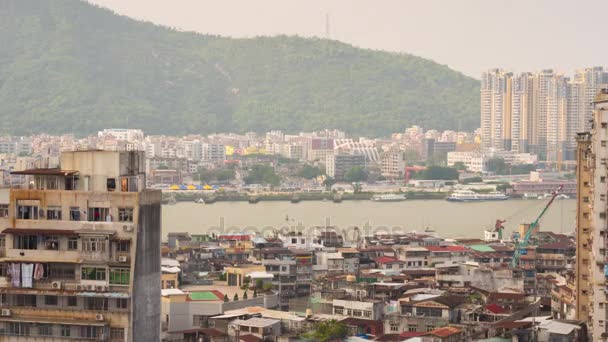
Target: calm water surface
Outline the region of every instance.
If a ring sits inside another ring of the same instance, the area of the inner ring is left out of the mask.
[[[285,201],[262,201],[256,204],[250,204],[246,202],[219,202],[207,205],[190,202],[183,202],[173,205],[164,205],[162,213],[163,233],[176,232],[203,233],[211,231],[220,232],[234,231],[284,229],[288,227],[304,230],[314,226],[334,225],[347,231],[352,231],[352,227],[379,229],[391,229],[398,228],[403,231],[422,231],[427,227],[433,228],[439,236],[452,238],[457,237],[483,238],[483,229],[492,228],[496,219],[506,219],[506,233],[510,236],[511,231],[521,223],[534,221],[548,201],[544,200],[512,200],[496,202],[457,203],[440,200],[409,200],[401,202],[347,201],[339,203],[316,201],[306,201],[295,204]],[[541,221],[541,229],[562,233],[572,233],[575,226],[576,200],[556,200]]]

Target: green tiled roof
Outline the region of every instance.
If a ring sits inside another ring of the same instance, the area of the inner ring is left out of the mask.
[[[218,300],[218,297],[213,292],[209,291],[203,291],[199,292],[190,292],[189,296],[191,300]]]
[[[468,247],[475,251],[482,252],[495,252],[495,250],[489,246],[487,245],[472,245]]]

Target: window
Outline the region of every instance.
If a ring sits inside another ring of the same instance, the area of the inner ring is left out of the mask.
[[[80,329],[80,337],[83,338],[94,339],[100,337],[102,331],[102,327],[90,326],[81,326]]]
[[[108,299],[106,298],[84,298],[84,308],[87,310],[108,311]]]
[[[0,217],[8,217],[9,204],[0,204]]]
[[[68,237],[68,250],[78,250],[78,238],[74,237],[70,237],[69,239]]]
[[[71,280],[75,279],[76,274],[74,265],[64,264],[58,264],[54,263],[46,265],[47,271],[47,277],[53,279],[58,279]]]
[[[106,240],[105,238],[99,237],[86,237],[88,238],[83,238],[83,251],[90,252],[105,252]]]
[[[61,220],[61,207],[57,206],[47,207],[47,220]]]
[[[7,275],[7,264],[5,263],[0,263],[0,277],[6,277]]]
[[[119,252],[127,252],[127,254],[130,250],[130,241],[122,240],[121,240],[116,243],[116,251]]]
[[[408,331],[411,332],[416,332],[417,330],[417,326],[415,325],[410,325],[412,324],[408,325]]]
[[[56,296],[48,296],[48,295],[44,297],[45,299],[45,305],[50,306],[57,306],[58,304],[58,297]]]
[[[78,207],[70,207],[70,221],[80,221],[80,208]]]
[[[589,203],[589,197],[585,196],[584,198],[583,196],[583,202],[585,203]]]
[[[192,315],[192,325],[194,325],[196,327],[204,327],[205,325],[205,316],[201,315]]]
[[[116,189],[116,179],[114,178],[108,178],[107,181],[107,191],[115,191]]]
[[[426,330],[427,332],[431,332],[431,331],[435,330],[435,326],[431,325],[427,325]]]
[[[13,248],[18,249],[27,249],[32,250],[37,249],[37,240],[38,240],[36,235],[14,235],[13,242]]]
[[[112,215],[110,215],[110,208],[89,208],[89,221],[97,221],[95,222],[105,221],[112,222]]]
[[[296,244],[297,242],[297,238],[292,238],[291,241],[292,244]]]
[[[0,249],[4,249],[6,247],[6,243],[5,236],[4,234],[0,234]]]
[[[360,310],[353,310],[353,316],[356,317],[362,317],[362,311]]]
[[[176,285],[175,280],[167,280],[169,281],[165,281],[165,288],[171,289],[176,288]]]
[[[10,322],[9,325],[8,333],[11,335],[20,336],[29,336],[30,334],[30,329],[31,325],[30,323],[14,322]]]
[[[75,296],[71,296],[67,297],[67,306],[70,307],[76,307],[77,305],[77,297]]]
[[[57,190],[58,188],[58,184],[57,177],[45,177],[46,179],[46,189],[51,190]]]
[[[52,325],[50,324],[46,324],[38,323],[37,325],[38,331],[38,335],[43,336],[52,336]]]
[[[335,314],[342,315],[343,315],[344,310],[343,307],[335,307],[334,310]]]
[[[110,340],[113,341],[124,341],[125,338],[124,333],[124,329],[122,328],[111,328],[110,331]]]
[[[607,145],[607,141],[606,140],[602,140],[601,143],[601,147],[606,147]]]
[[[372,311],[366,310],[364,311],[363,312],[364,317],[369,318],[371,318],[372,314]]]
[[[435,317],[441,317],[442,315],[442,309],[436,308],[418,307],[416,311],[416,312],[418,316]]]
[[[122,298],[120,298],[116,300],[116,307],[119,309],[128,309],[128,299]]]
[[[393,332],[399,332],[399,325],[397,324],[390,324],[390,331]]]
[[[56,236],[45,236],[44,239],[44,248],[47,250],[59,250],[59,238]]]
[[[38,218],[38,206],[32,205],[18,205],[17,208],[17,219],[33,220],[37,220]]]
[[[31,306],[35,307],[36,305],[36,296],[34,295],[15,295],[13,305],[16,306]]]
[[[603,183],[605,183],[606,179],[606,177],[605,176],[601,176],[600,178],[600,182]]]
[[[71,335],[71,327],[68,325],[61,325],[61,336],[64,337],[70,337]]]
[[[606,214],[605,212],[601,212],[600,211],[599,216],[601,219],[605,219],[606,218]]]
[[[104,268],[92,267],[83,267],[82,270],[81,275],[81,279],[84,280],[90,280],[105,281],[106,279],[106,269]]]
[[[608,123],[604,122],[601,123],[601,128],[608,128]]]
[[[126,268],[111,268],[110,271],[110,284],[113,285],[129,285],[130,277],[130,269]]]
[[[119,208],[118,211],[118,218],[119,222],[133,222],[133,208]]]

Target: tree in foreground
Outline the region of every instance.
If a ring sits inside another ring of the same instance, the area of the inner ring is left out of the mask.
[[[347,328],[345,324],[334,320],[319,323],[316,327],[316,329],[305,335],[308,338],[315,340],[315,341],[326,342],[343,338],[347,335]]]

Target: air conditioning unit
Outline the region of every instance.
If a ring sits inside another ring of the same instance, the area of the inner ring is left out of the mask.
[[[76,287],[76,291],[84,291],[86,288],[86,286],[79,284],[77,284]]]
[[[86,285],[86,289],[89,291],[95,291],[96,287],[95,285],[89,284],[90,285]]]
[[[51,284],[52,289],[57,289],[57,290],[62,288],[62,283],[58,281],[53,281]]]
[[[126,256],[119,256],[118,259],[119,262],[123,263],[128,262],[128,257]]]
[[[124,225],[123,228],[124,231],[127,232],[132,232],[134,228],[133,227],[132,225]]]
[[[9,309],[2,309],[0,313],[0,316],[6,317],[11,316],[11,310]]]
[[[103,292],[107,291],[107,290],[106,286],[101,285],[97,285],[95,288],[96,291],[99,292]]]
[[[103,321],[104,319],[104,318],[103,314],[96,314],[95,317],[96,321]]]

